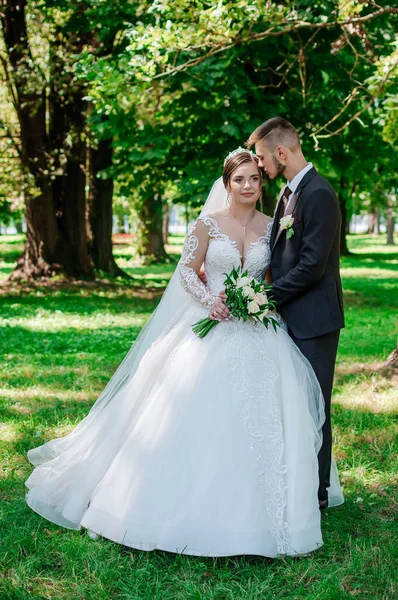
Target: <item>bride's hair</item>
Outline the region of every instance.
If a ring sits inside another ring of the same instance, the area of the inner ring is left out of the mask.
[[[264,179],[264,173],[261,167],[258,166],[259,158],[250,151],[243,150],[243,151],[236,154],[227,159],[225,162],[222,175],[223,183],[226,188],[229,183],[230,179],[233,172],[244,163],[254,162],[258,169],[261,179]]]

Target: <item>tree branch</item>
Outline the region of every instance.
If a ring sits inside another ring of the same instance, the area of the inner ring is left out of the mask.
[[[388,79],[390,74],[398,65],[398,60],[396,60],[385,74],[375,92],[373,92],[368,102],[358,111],[353,115],[341,126],[335,131],[325,134],[319,135],[320,132],[328,128],[330,124],[336,121],[346,109],[353,99],[358,88],[354,88],[353,92],[349,95],[349,100],[339,112],[339,113],[322,126],[315,132],[311,134],[316,143],[316,147],[320,147],[317,141],[318,138],[328,138],[339,134],[371,106],[372,102],[378,97]]]
[[[305,21],[298,21],[293,25],[286,25],[290,22],[286,20],[281,21],[282,29],[275,30],[275,25],[263,32],[257,33],[251,33],[246,36],[238,36],[228,44],[224,45],[216,45],[202,56],[191,59],[180,65],[175,66],[164,72],[154,76],[154,79],[174,75],[179,72],[198,65],[211,57],[240,45],[252,42],[260,41],[269,37],[277,37],[304,30],[314,30],[329,29],[368,22],[385,14],[398,14],[398,8],[388,7],[384,7],[367,15],[359,17],[353,17],[339,21],[338,19],[319,23],[312,23]],[[188,51],[196,48],[191,47],[186,49]]]
[[[12,103],[17,113],[18,117],[20,117],[20,105],[13,83],[12,79],[9,72],[7,60],[0,53],[0,61],[3,67],[6,83],[12,98]]]

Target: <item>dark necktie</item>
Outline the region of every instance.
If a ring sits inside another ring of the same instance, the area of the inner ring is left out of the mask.
[[[281,208],[280,217],[281,219],[284,215],[289,198],[292,192],[288,186],[287,185],[282,195]]]

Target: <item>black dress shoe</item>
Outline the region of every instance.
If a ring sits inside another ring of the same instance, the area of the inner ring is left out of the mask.
[[[319,509],[321,510],[325,510],[328,506],[328,500],[319,500]]]

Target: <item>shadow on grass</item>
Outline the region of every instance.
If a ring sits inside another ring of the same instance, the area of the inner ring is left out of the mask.
[[[396,253],[390,253],[386,254],[382,253],[356,253],[358,254],[353,253],[350,255],[342,258],[342,268],[360,268],[373,269],[371,268],[398,270],[398,249]]]
[[[54,354],[65,360],[65,354],[92,353],[102,356],[119,350],[128,340],[132,345],[141,330],[143,324],[135,325],[129,323],[124,326],[119,326],[112,324],[108,326],[99,326],[100,318],[89,327],[79,327],[79,323],[73,325],[69,328],[67,323],[61,325],[54,331],[35,331],[26,327],[16,326],[0,328],[0,339],[4,350],[8,353],[16,353],[19,357],[41,355],[44,367],[47,353],[51,364]],[[141,312],[146,315],[146,310]],[[1,335],[3,331],[5,336]]]
[[[383,308],[395,307],[398,306],[398,280],[378,278],[375,280],[370,280],[364,281],[358,278],[348,277],[343,277],[344,287],[344,304],[348,306],[352,305],[375,309],[377,305],[374,300],[383,299]]]
[[[129,294],[115,291],[116,297],[108,297],[94,291],[88,295],[83,295],[78,292],[74,294],[66,294],[62,292],[58,295],[51,292],[45,295],[11,296],[0,297],[0,302],[2,318],[6,319],[10,317],[22,316],[26,318],[32,317],[39,311],[56,313],[60,314],[67,313],[85,316],[106,313],[114,315],[127,314],[143,314],[154,309],[161,295],[161,290],[145,290],[146,297],[137,297],[138,290],[132,289]]]

